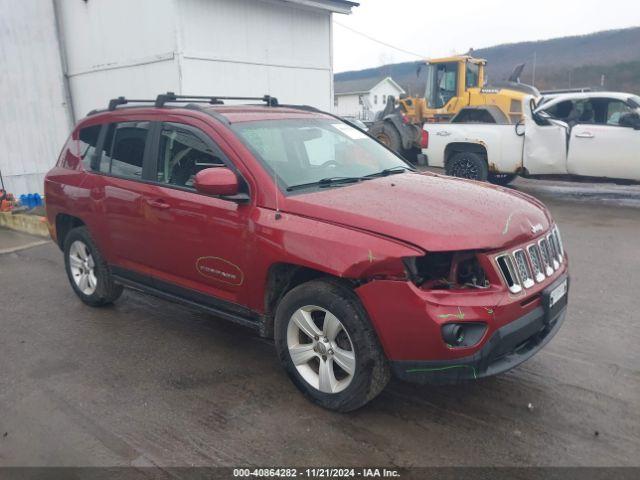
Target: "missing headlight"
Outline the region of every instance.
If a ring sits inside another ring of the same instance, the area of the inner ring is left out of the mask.
[[[417,285],[423,288],[434,289],[488,288],[489,284],[484,271],[478,261],[475,252],[434,252],[421,257],[404,258],[410,279]]]
[[[476,256],[474,255],[468,258],[458,261],[457,266],[457,282],[462,285],[474,288],[488,288],[489,284],[484,271],[480,265]]]

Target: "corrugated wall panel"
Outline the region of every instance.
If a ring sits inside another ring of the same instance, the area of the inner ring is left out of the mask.
[[[283,102],[310,104],[325,109],[331,108],[331,28],[330,13],[253,0],[176,0],[176,7],[179,14],[179,52],[183,60],[183,93],[213,93],[223,95],[261,95],[265,93],[276,95]]]
[[[83,72],[121,65],[125,65],[175,50],[176,25],[172,0],[98,0],[80,1],[56,0],[59,6],[66,44],[69,73],[72,75]]]
[[[81,118],[90,111],[97,108],[106,108],[109,99],[123,95],[129,98],[155,98],[157,93],[169,91],[179,91],[179,72],[175,61],[171,58],[167,60],[123,68],[102,70],[83,75],[77,75],[70,78],[71,88],[76,115]]]
[[[269,94],[277,97],[281,103],[309,104],[324,109],[329,109],[329,103],[330,93],[328,84],[331,80],[331,73],[324,70],[297,69],[227,62],[193,60],[185,59],[183,63],[183,91],[187,93],[250,96],[261,96],[265,94]]]
[[[79,1],[56,0],[60,6],[61,23],[63,27],[67,61],[75,113],[80,119],[91,109],[104,107],[109,99],[122,95],[129,97],[152,97],[162,91],[179,89],[179,75],[177,62],[174,58],[176,49],[177,27],[173,0],[91,0],[87,2]]]
[[[36,0],[0,0],[0,90],[3,94],[0,110],[0,167],[7,190],[17,194],[43,191],[42,178],[55,162],[70,129],[65,102],[63,77],[56,37],[52,1]]]

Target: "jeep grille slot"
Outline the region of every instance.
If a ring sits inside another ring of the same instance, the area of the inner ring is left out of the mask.
[[[502,273],[504,279],[509,289],[513,293],[518,293],[522,291],[522,287],[518,278],[514,265],[513,261],[510,255],[506,254],[505,255],[499,256],[496,260]]]
[[[560,267],[559,260],[559,255],[555,244],[553,231],[547,237],[547,243],[549,247],[550,254],[554,270],[556,270]]]
[[[521,250],[515,250],[513,254],[518,273],[524,287],[529,288],[534,285],[534,282],[530,267],[527,259],[524,250],[520,249]]]
[[[541,258],[541,254],[538,246],[534,244],[527,247],[530,257],[533,270],[534,277],[537,282],[542,282],[545,278],[544,269],[543,264]]]
[[[538,243],[541,251],[543,263],[545,267],[545,272],[547,276],[551,276],[554,272],[552,260],[552,256],[550,251],[548,242],[546,238],[542,238]]]
[[[561,240],[559,231],[557,227],[556,226],[552,232],[551,237],[553,240],[557,254],[559,263],[562,263],[564,259],[564,253]]]

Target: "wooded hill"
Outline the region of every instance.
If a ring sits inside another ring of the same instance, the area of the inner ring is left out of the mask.
[[[564,88],[586,87],[640,94],[640,27],[624,29],[604,31],[586,35],[501,45],[474,50],[473,56],[487,59],[489,82],[506,79],[516,64],[527,63],[520,80],[531,85],[533,78],[533,66],[535,57],[535,86],[542,90]],[[419,62],[405,62],[362,70],[338,73],[334,75],[335,82],[347,80],[391,77],[412,95],[422,95],[425,88],[425,73],[424,69],[417,75]]]

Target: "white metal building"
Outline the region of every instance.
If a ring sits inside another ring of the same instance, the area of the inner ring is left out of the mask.
[[[73,123],[92,109],[104,107],[110,98],[122,95],[132,98],[151,98],[161,92],[253,96],[272,95],[287,103],[303,103],[330,110],[333,96],[332,45],[332,13],[348,14],[357,3],[345,0],[0,0],[0,88],[6,95],[0,108],[0,143],[6,148],[0,158],[0,168],[7,190],[14,193],[41,192],[44,174],[53,165]]]
[[[381,79],[373,79],[337,81],[334,84],[334,111],[339,115],[349,117],[354,117],[363,120],[373,120],[376,113],[384,109],[388,96],[392,95],[397,98],[406,91],[390,77]]]

